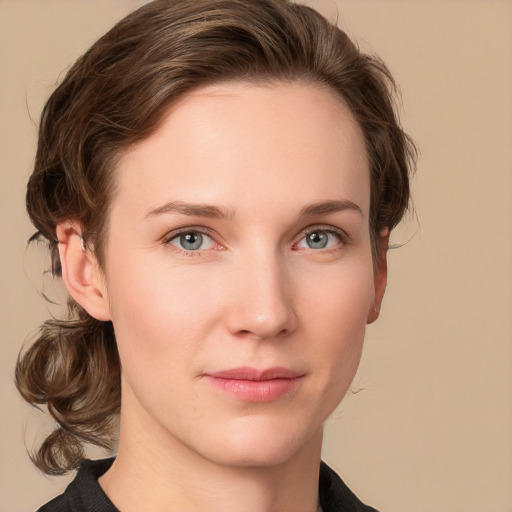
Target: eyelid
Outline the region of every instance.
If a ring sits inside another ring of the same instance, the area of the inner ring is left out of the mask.
[[[184,227],[175,229],[168,233],[162,237],[162,243],[167,246],[172,247],[173,250],[189,255],[189,254],[198,255],[207,251],[216,250],[224,248],[224,245],[217,240],[218,236],[213,230],[203,226],[186,226]],[[210,238],[216,247],[212,249],[200,249],[192,251],[180,248],[171,244],[171,241],[186,233],[198,233],[205,237]]]
[[[314,249],[318,252],[322,250],[327,251],[335,249],[341,246],[347,245],[350,241],[350,237],[345,230],[331,225],[317,224],[319,225],[311,225],[301,230],[299,234],[296,239],[296,241],[293,245],[294,248],[308,235],[317,231],[323,231],[334,234],[340,238],[340,244],[335,247],[333,247],[322,249]]]
[[[210,238],[214,239],[218,238],[218,234],[213,230],[205,226],[195,225],[183,225],[185,226],[175,228],[166,233],[162,238],[164,242],[172,239],[184,233],[197,232],[210,237]]]

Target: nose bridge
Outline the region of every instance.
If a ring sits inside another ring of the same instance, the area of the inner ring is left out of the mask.
[[[238,259],[232,278],[232,298],[228,322],[230,331],[236,334],[251,334],[258,339],[268,339],[294,330],[297,322],[292,301],[292,292],[289,271],[283,257],[275,250],[261,247],[257,250],[249,251]]]

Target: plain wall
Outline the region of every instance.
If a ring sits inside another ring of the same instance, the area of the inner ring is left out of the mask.
[[[419,222],[412,217],[394,233],[394,242],[407,244],[389,254],[389,284],[380,320],[369,328],[362,363],[352,391],[327,423],[324,456],[361,498],[385,512],[512,512],[512,5],[509,0],[437,0],[433,1],[357,0],[308,1],[334,20],[339,7],[339,22],[365,49],[381,56],[390,67],[401,88],[403,99],[402,122],[421,150],[413,196]],[[36,290],[42,290],[42,252],[25,246],[33,230],[24,211],[24,193],[35,150],[38,116],[58,77],[88,46],[120,17],[144,2],[132,0],[0,0],[0,251],[0,512],[30,511],[60,492],[70,478],[47,478],[36,472],[25,451],[37,440],[40,426],[51,427],[41,414],[24,404],[13,386],[14,367],[18,351],[29,334],[48,316],[48,309]]]

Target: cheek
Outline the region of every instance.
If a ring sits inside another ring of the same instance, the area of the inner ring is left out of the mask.
[[[324,365],[324,378],[335,383],[336,388],[343,394],[352,380],[358,365],[363,345],[367,315],[373,303],[374,292],[373,271],[371,260],[367,258],[354,265],[340,266],[326,273],[309,274],[308,283],[304,283],[304,290],[309,290],[309,293],[304,293],[302,311],[302,325],[307,331],[306,340],[315,347],[317,364]]]
[[[109,273],[108,286],[112,317],[124,372],[128,378],[134,371],[141,372],[150,370],[157,372],[161,369],[179,371],[178,362],[188,362],[198,347],[198,343],[207,336],[216,320],[216,296],[214,283],[205,286],[204,279],[197,273],[189,272],[153,261],[151,265],[134,258],[132,261],[126,259]]]
[[[322,325],[324,329],[337,331],[342,336],[356,329],[364,328],[369,309],[373,303],[374,291],[373,264],[370,257],[363,258],[356,254],[354,256],[327,268],[310,268],[301,272],[300,282],[301,296],[304,304],[301,308],[303,312],[316,319],[318,323]]]
[[[232,289],[236,283],[225,279],[229,269],[207,264],[172,265],[167,257],[130,256],[129,250],[117,255],[113,246],[110,260],[117,263],[107,270],[107,283],[113,321],[124,373],[127,378],[151,371],[156,378],[171,371],[175,374],[191,368],[206,350],[210,339],[223,339],[223,346],[215,346],[216,351],[225,349],[230,337],[224,331],[226,310],[233,294],[243,301]],[[287,271],[288,290],[283,297],[283,301],[290,301],[298,320],[298,331],[292,335],[294,346],[311,365],[315,365],[328,380],[336,380],[340,386],[351,380],[359,360],[368,312],[373,300],[373,270],[371,259],[355,253],[344,261],[326,265],[305,261]]]

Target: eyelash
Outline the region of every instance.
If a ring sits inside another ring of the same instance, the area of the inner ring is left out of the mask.
[[[171,233],[163,239],[163,243],[179,253],[189,257],[195,257],[203,255],[207,251],[224,249],[224,247],[215,241],[214,233],[212,231],[202,227],[200,228],[188,227]],[[335,228],[331,226],[323,226],[319,225],[304,229],[301,233],[298,241],[293,244],[292,250],[298,251],[303,250],[297,246],[307,237],[319,232],[323,232],[336,237],[339,242],[333,247],[321,248],[317,249],[309,248],[310,251],[317,252],[330,253],[338,250],[349,243],[350,239],[346,232],[340,229]],[[206,249],[188,250],[174,245],[171,242],[186,234],[197,234],[209,238],[216,247]]]
[[[186,256],[193,257],[204,255],[204,252],[212,250],[218,250],[223,248],[223,246],[215,241],[213,232],[205,228],[187,227],[173,232],[164,238],[163,241],[164,245],[169,246],[173,250]],[[211,249],[206,249],[188,250],[181,247],[174,246],[171,242],[186,234],[197,234],[209,238],[216,247]]]
[[[324,253],[328,252],[329,253],[334,252],[338,250],[349,243],[349,237],[345,231],[331,226],[327,226],[317,225],[305,229],[301,232],[301,236],[298,242],[295,243],[293,247],[295,248],[307,237],[319,232],[327,233],[329,235],[333,235],[338,239],[338,243],[332,247],[316,249],[308,248],[314,252],[318,252],[322,251]]]

